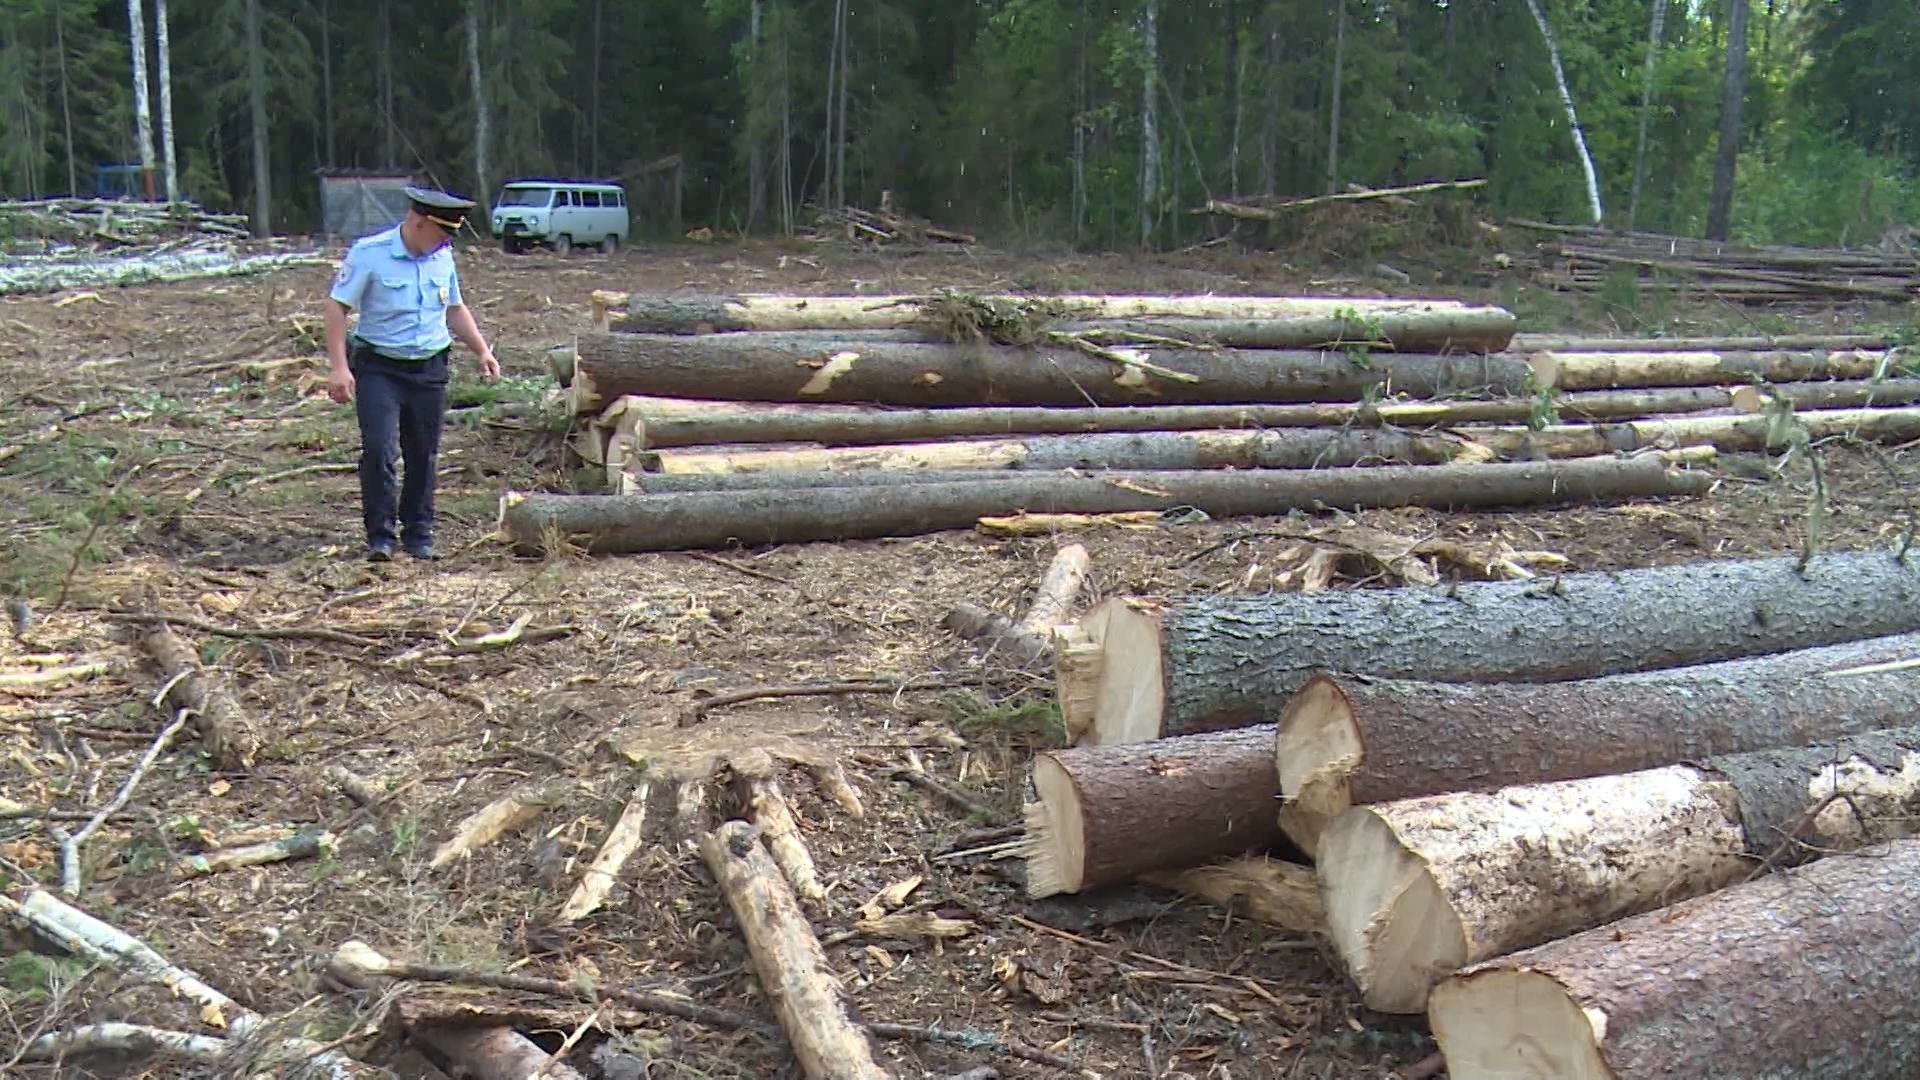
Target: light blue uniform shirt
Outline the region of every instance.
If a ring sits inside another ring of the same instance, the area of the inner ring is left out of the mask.
[[[425,359],[452,345],[446,318],[449,307],[464,304],[450,244],[422,257],[409,253],[397,227],[362,238],[351,246],[336,273],[330,293],[332,299],[360,313],[354,335],[383,354],[400,359]]]

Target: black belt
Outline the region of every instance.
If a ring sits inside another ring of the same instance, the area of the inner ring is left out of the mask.
[[[356,340],[353,344],[350,360],[363,361],[370,359],[378,359],[389,363],[403,365],[424,365],[447,354],[451,348],[445,348],[425,357],[397,357],[382,352],[376,347],[363,341]]]

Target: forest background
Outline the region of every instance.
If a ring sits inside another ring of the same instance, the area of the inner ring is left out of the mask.
[[[137,84],[148,88],[149,161],[164,155],[170,108],[176,192],[209,208],[249,211],[262,234],[316,229],[320,169],[411,170],[456,190],[490,193],[515,176],[608,177],[644,186],[647,165],[679,154],[685,221],[724,231],[786,232],[810,222],[809,206],[892,204],[1007,247],[1180,247],[1221,227],[1187,211],[1211,198],[1283,197],[1448,178],[1486,177],[1476,196],[1492,213],[1774,243],[1868,245],[1920,219],[1920,6],[1909,0],[625,0],[174,0],[7,0],[0,0],[0,196],[35,197],[86,189],[96,164],[142,161]]]

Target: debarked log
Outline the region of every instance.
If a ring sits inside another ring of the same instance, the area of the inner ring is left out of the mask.
[[[575,414],[598,413],[622,395],[648,395],[743,401],[857,403],[907,406],[1213,404],[1361,401],[1370,394],[1434,398],[1452,396],[1513,397],[1529,394],[1532,372],[1525,360],[1512,356],[1377,353],[1364,358],[1341,351],[1114,347],[1109,353],[1133,360],[1126,364],[1066,346],[1018,347],[900,341],[897,335],[868,336],[770,333],[687,336],[588,332],[581,335],[570,393]],[[1181,373],[1181,380],[1152,372],[1150,368]]]
[[[1554,579],[1191,600],[1173,605],[1118,597],[1099,605],[1077,624],[1102,657],[1077,669],[1079,679],[1097,679],[1097,689],[1061,687],[1061,700],[1094,701],[1094,717],[1066,717],[1069,729],[1106,744],[1274,721],[1285,701],[1315,673],[1325,671],[1449,682],[1549,682],[1664,669],[1920,631],[1920,562],[1898,560],[1890,550],[1819,555],[1802,566],[1799,559],[1720,560],[1622,571],[1563,574]]]
[[[1831,1080],[1906,1080],[1920,1054],[1920,843],[1908,839],[1861,858],[1833,858],[1604,926],[1477,966],[1450,979],[1433,992],[1428,1015],[1453,1080],[1504,1080],[1520,1076],[1549,1080],[1651,1080],[1683,1076],[1698,1080]]]
[[[1849,736],[1826,745],[1705,758],[1700,763],[1493,791],[1448,794],[1349,809],[1324,832],[1316,865],[1324,891],[1332,940],[1369,1006],[1390,1013],[1420,1011],[1432,986],[1461,967],[1716,889],[1766,867],[1793,864],[1914,834],[1920,819],[1920,726]]]
[[[1089,475],[1021,473],[974,481],[906,486],[591,496],[509,493],[502,501],[499,521],[501,538],[525,550],[540,550],[553,538],[578,538],[592,552],[630,552],[689,549],[735,543],[762,544],[904,536],[971,527],[977,519],[1020,511],[1098,513],[1191,506],[1215,517],[1281,514],[1297,509],[1396,506],[1469,507],[1535,505],[1700,493],[1710,481],[1705,474],[1674,469],[1658,454],[1632,458],[1491,464],[1229,472],[1182,471]]]

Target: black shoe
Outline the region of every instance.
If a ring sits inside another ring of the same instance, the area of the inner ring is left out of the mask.
[[[414,545],[406,549],[408,555],[416,560],[425,561],[436,561],[440,558],[431,545]]]
[[[378,543],[368,545],[366,556],[367,562],[378,563],[390,562],[393,557],[393,550],[390,544]]]

